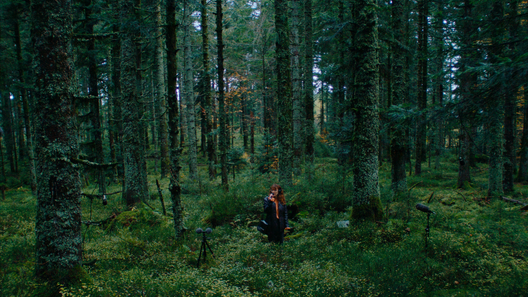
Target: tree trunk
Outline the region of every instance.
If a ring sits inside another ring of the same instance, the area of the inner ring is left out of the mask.
[[[134,0],[120,0],[121,38],[121,58],[120,62],[121,74],[122,120],[123,118],[123,148],[125,183],[124,193],[126,201],[128,207],[132,207],[148,196],[144,138],[143,107],[140,96],[138,68],[140,60],[139,50],[138,46],[135,42],[139,37],[139,28],[130,25],[131,19],[135,20],[139,19],[138,14],[135,8],[136,4]]]
[[[407,147],[407,140],[404,125],[391,125],[391,139],[390,143],[391,159],[391,172],[392,182],[391,187],[395,196],[399,196],[404,195],[407,191],[406,171],[405,170]],[[406,87],[404,79],[404,74],[405,54],[404,45],[400,42],[394,41],[392,50],[393,54],[392,68],[391,71],[393,81],[392,86],[391,101],[394,106],[399,106],[404,104]],[[405,28],[403,24],[403,4],[401,0],[393,0],[392,5],[393,32],[397,36],[406,36],[404,33]]]
[[[460,130],[461,132],[459,139],[460,146],[459,153],[459,161],[458,159],[459,166],[458,175],[457,188],[464,188],[466,183],[471,183],[469,155],[470,151],[470,139],[468,131],[468,127],[464,127],[462,123]]]
[[[462,100],[459,116],[460,120],[460,132],[459,141],[460,145],[457,187],[463,187],[465,183],[471,182],[470,173],[470,162],[469,158],[471,146],[470,139],[471,120],[473,117],[473,98],[474,88],[476,84],[477,78],[476,74],[470,70],[475,63],[474,52],[473,54],[474,47],[473,34],[474,28],[471,21],[472,15],[472,5],[466,0],[464,4],[463,19],[460,23],[459,31],[461,32],[461,43],[463,49],[460,56],[460,74],[459,81]]]
[[[275,0],[274,4],[275,12],[275,28],[278,36],[276,44],[277,85],[278,89],[276,98],[280,98],[277,103],[278,125],[277,129],[278,134],[279,152],[279,181],[284,189],[292,185],[292,163],[293,159],[292,144],[292,118],[293,114],[292,107],[292,91],[290,61],[290,46],[288,31],[287,1],[283,0]]]
[[[488,198],[500,197],[503,193],[503,164],[502,160],[504,152],[504,132],[503,128],[504,120],[504,94],[499,86],[495,86],[493,94],[494,98],[488,98],[488,109],[487,109],[489,120],[489,144],[490,148],[489,157]],[[498,56],[501,54],[501,43],[500,26],[503,16],[504,10],[502,1],[497,1],[493,3],[490,15],[490,22],[497,25],[491,30],[492,42],[490,49],[490,56],[489,61],[493,64],[499,64]]]
[[[216,0],[216,27],[218,47],[218,90],[219,118],[219,146],[220,152],[221,174],[222,183],[224,190],[228,191],[229,187],[228,185],[227,158],[228,141],[227,134],[227,116],[225,104],[224,66],[224,54],[223,31],[222,22],[223,18],[222,5],[223,0]]]
[[[73,101],[72,86],[73,72],[71,58],[72,11],[70,1],[33,0],[31,6],[33,47],[35,51],[36,103],[35,108],[36,145],[38,184],[36,225],[36,276],[62,283],[74,280],[80,276],[78,270],[82,262],[80,179],[79,171],[69,160],[76,158],[79,152],[75,109]]]
[[[122,121],[121,94],[121,85],[120,83],[121,79],[120,75],[121,71],[120,61],[121,51],[121,41],[118,33],[120,29],[118,24],[114,24],[112,30],[114,34],[112,40],[111,59],[112,74],[111,78],[112,82],[111,94],[110,98],[112,109],[110,129],[110,141],[111,159],[113,163],[122,162],[122,150],[121,145],[115,145],[122,143],[122,131],[123,125]],[[119,9],[118,0],[113,0],[113,14],[117,20],[119,17]],[[116,165],[114,172],[114,179],[118,178],[120,169]]]
[[[195,111],[194,85],[193,76],[191,40],[191,14],[193,10],[188,0],[184,0],[184,77],[184,94],[187,111],[186,109],[187,117],[187,126],[189,162],[189,176],[191,180],[195,180],[198,176],[197,163],[197,149],[196,134]]]
[[[303,146],[303,123],[304,125],[303,116],[302,85],[301,68],[301,60],[300,37],[299,29],[300,27],[300,13],[301,7],[300,0],[291,0],[291,20],[290,24],[291,34],[291,41],[290,48],[291,52],[292,78],[292,89],[293,111],[293,123],[292,127],[293,139],[293,174],[298,177],[301,173],[301,169]]]
[[[436,55],[434,59],[435,63],[435,74],[436,78],[434,81],[433,105],[438,105],[440,108],[443,107],[444,75],[444,64],[445,56],[443,30],[444,32],[444,4],[439,2],[437,5],[437,11],[435,21],[436,37],[434,38]],[[436,128],[435,126],[433,138],[435,139],[434,146],[435,166],[433,167],[437,170],[440,169],[440,159],[445,143],[443,133],[443,120],[439,115],[435,122]]]
[[[309,167],[308,170],[308,177],[310,180],[313,176],[313,166],[315,158],[314,153],[314,144],[315,140],[314,135],[315,134],[314,127],[314,109],[313,86],[313,45],[312,38],[313,40],[312,19],[312,0],[304,0],[304,44],[303,42],[304,50],[304,71],[303,79],[304,91],[303,95],[304,99],[305,116],[304,127],[305,141],[304,143],[306,162]]]
[[[176,79],[177,69],[176,56],[177,52],[176,47],[177,43],[176,34],[176,22],[175,18],[176,10],[175,1],[167,1],[166,10],[167,25],[166,29],[167,39],[167,71],[168,103],[169,113],[168,117],[170,157],[170,183],[169,188],[171,195],[175,234],[175,238],[180,238],[184,229],[183,224],[183,219],[181,199],[181,187],[179,182],[180,178],[179,174],[181,167],[179,163],[179,159],[181,154],[181,148],[178,144],[179,125],[178,120],[179,115],[178,102],[176,95]]]
[[[378,84],[379,80],[378,36],[376,2],[372,0],[357,0],[355,7],[355,13],[358,29],[355,39],[356,43],[355,52],[350,55],[358,57],[354,88],[355,92],[354,102],[355,112],[355,120],[354,131],[355,135],[354,148],[354,189],[352,218],[356,220],[380,220],[383,216],[383,210],[381,205],[378,173],[379,163],[378,157],[379,139],[379,115],[378,108],[379,88]]]
[[[503,192],[508,193],[513,192],[514,188],[514,179],[515,157],[516,154],[515,149],[514,120],[515,122],[515,96],[517,96],[517,92],[510,90],[508,90],[505,95],[504,114],[504,158],[503,169]]]
[[[519,171],[517,177],[517,182],[524,182],[528,181],[528,91],[525,87],[524,92],[524,100],[523,123],[523,127],[521,139],[521,147],[520,156]]]
[[[427,17],[428,13],[427,0],[420,0],[418,3],[419,8],[418,15],[419,20],[418,29],[418,56],[419,54],[418,63],[418,109],[423,112],[427,107],[427,62],[428,26]],[[425,114],[423,114],[418,118],[415,151],[416,164],[415,162],[415,175],[421,175],[421,163],[425,161],[426,151],[426,134],[427,129],[425,121]]]
[[[209,64],[209,48],[208,25],[207,0],[202,0],[202,11],[201,15],[202,19],[201,25],[202,29],[202,43],[203,57],[202,61],[204,70],[203,71],[203,77],[204,85],[203,83],[204,108],[202,112],[205,113],[206,123],[207,152],[208,166],[209,179],[212,180],[216,177],[216,171],[214,166],[215,162],[215,147],[214,138],[212,134],[213,124],[213,108],[211,92],[211,84]]]
[[[18,147],[19,151],[18,155],[21,160],[25,159],[28,155],[26,145],[26,141],[24,137],[24,130],[26,126],[25,120],[25,116],[28,112],[27,108],[22,111],[22,105],[24,101],[27,101],[27,91],[24,85],[25,81],[23,65],[22,50],[21,38],[20,34],[19,13],[20,5],[14,4],[12,8],[13,10],[13,17],[15,40],[16,52],[18,71],[18,76],[21,86],[19,91],[19,95],[15,101],[16,105],[17,115],[17,123]]]
[[[162,0],[158,0],[157,7],[158,38],[157,39],[157,53],[156,57],[157,65],[158,103],[159,101],[158,107],[159,111],[158,116],[158,138],[160,150],[160,159],[161,178],[165,177],[169,175],[170,168],[169,151],[168,128],[167,92],[165,66],[165,47],[163,31],[164,22],[162,20]]]

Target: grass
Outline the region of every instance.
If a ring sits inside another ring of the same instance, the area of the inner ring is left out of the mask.
[[[500,201],[485,202],[487,170],[483,165],[472,171],[473,183],[465,189],[456,189],[456,163],[445,157],[439,170],[424,166],[424,172],[420,177],[408,176],[408,185],[416,185],[405,198],[393,199],[390,192],[390,164],[382,164],[380,175],[380,186],[387,217],[384,222],[353,224],[348,228],[337,228],[336,221],[349,220],[352,189],[352,175],[338,176],[335,159],[317,159],[315,178],[311,181],[296,177],[294,186],[286,192],[287,201],[298,208],[299,214],[290,221],[296,231],[287,235],[284,245],[269,244],[264,236],[257,232],[255,226],[262,214],[262,200],[270,185],[277,181],[277,175],[259,173],[247,167],[236,174],[234,182],[230,174],[230,191],[224,194],[217,181],[209,182],[204,169],[200,183],[189,181],[185,175],[182,179],[185,232],[183,238],[175,240],[172,219],[161,214],[161,204],[157,198],[156,179],[160,180],[167,210],[171,207],[167,180],[154,175],[149,176],[150,196],[147,201],[156,211],[144,205],[126,213],[119,195],[110,196],[106,207],[99,201],[82,198],[83,221],[99,221],[115,216],[111,223],[100,226],[83,226],[83,255],[87,276],[81,284],[57,287],[61,296],[526,296],[528,291],[526,251],[528,247],[527,218],[518,206]],[[36,202],[27,189],[21,188],[6,192],[6,201],[0,201],[0,296],[36,296],[52,284],[39,283],[33,278],[35,241],[34,226]],[[202,238],[193,231],[197,228],[213,227],[208,241],[216,257],[208,253],[207,261],[196,268]],[[437,213],[430,217],[430,235],[425,249],[426,215],[414,209],[415,203],[425,203]],[[524,185],[516,185],[515,199],[527,201],[528,190]],[[121,185],[114,185],[107,192],[120,191]],[[93,185],[83,190],[88,193],[96,192]]]

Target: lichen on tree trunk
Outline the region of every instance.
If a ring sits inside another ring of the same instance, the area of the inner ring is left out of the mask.
[[[35,104],[36,150],[37,163],[36,168],[38,177],[37,188],[36,243],[36,275],[41,278],[58,282],[76,281],[82,260],[80,182],[79,169],[68,160],[77,156],[79,152],[78,141],[78,127],[76,123],[76,113],[74,108],[71,83],[73,75],[71,56],[71,36],[72,32],[71,9],[71,1],[66,1],[34,0],[32,4],[32,35],[35,54],[36,100]]]
[[[382,206],[381,208],[378,170],[379,166],[378,154],[379,142],[379,113],[378,109],[379,93],[378,83],[379,79],[378,36],[377,25],[376,4],[374,0],[363,0],[357,2],[356,10],[358,29],[356,39],[356,46],[354,50],[362,55],[353,54],[351,55],[359,57],[357,62],[358,68],[355,74],[355,83],[354,87],[356,91],[354,99],[355,117],[353,141],[354,147],[354,189],[352,219],[359,220],[380,220],[383,216]]]

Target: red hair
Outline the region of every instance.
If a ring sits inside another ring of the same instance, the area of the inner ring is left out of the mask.
[[[285,197],[283,192],[282,187],[277,184],[273,184],[270,188],[270,193],[271,195],[271,191],[277,189],[279,193],[278,192],[278,197],[277,197],[280,203],[284,205],[286,204],[285,201]]]

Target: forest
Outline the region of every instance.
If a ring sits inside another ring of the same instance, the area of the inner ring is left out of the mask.
[[[89,0],[2,0],[0,4],[0,203],[0,296],[526,296],[528,289],[528,99],[528,2],[516,0]],[[263,210],[276,184],[280,185],[289,226],[281,243],[272,242],[256,228],[270,213]]]

